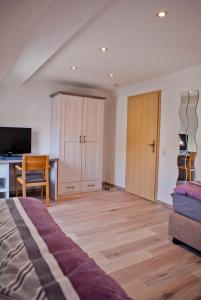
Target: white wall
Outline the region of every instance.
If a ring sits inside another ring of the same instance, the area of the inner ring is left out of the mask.
[[[162,94],[161,101],[161,119],[160,142],[159,167],[158,196],[158,200],[171,204],[171,197],[170,195],[175,185],[178,173],[177,166],[178,140],[178,135],[177,137],[179,123],[178,110],[180,99],[180,92],[192,89],[197,89],[201,92],[201,67],[175,73],[170,75],[156,78],[148,81],[123,88],[119,88],[116,92],[116,100],[112,98],[108,100],[106,118],[107,135],[104,141],[109,141],[107,144],[107,155],[106,160],[107,164],[106,173],[106,181],[125,188],[126,143],[127,119],[127,98],[130,96],[146,92],[161,90]],[[197,131],[198,148],[198,156],[196,162],[197,178],[201,178],[201,123]],[[201,98],[198,105],[198,119],[201,115]]]
[[[108,97],[109,94],[105,91],[96,89],[90,89],[63,85],[53,84],[32,83],[28,83],[20,87],[6,86],[0,86],[0,126],[7,126],[32,127],[32,152],[38,154],[42,154],[49,153],[50,124],[50,99],[49,95],[59,90],[67,91],[77,93],[81,93],[91,95],[104,96]]]
[[[88,89],[62,85],[50,84],[29,83],[21,87],[12,87],[0,86],[0,126],[23,126],[33,128],[32,153],[49,153],[50,117],[50,100],[49,95],[58,90],[63,90],[71,92],[83,93],[91,95],[106,96],[105,109],[104,148],[104,169],[103,179],[108,182],[125,187],[126,138],[127,116],[127,97],[136,94],[157,90],[162,90],[161,109],[161,124],[160,145],[159,168],[159,178],[158,199],[171,204],[170,192],[171,193],[175,184],[178,172],[176,163],[178,150],[178,143],[177,132],[179,124],[178,113],[178,108],[180,100],[180,92],[198,88],[201,92],[201,66],[193,69],[180,72],[123,88],[118,89],[115,96],[104,91],[93,89]],[[201,179],[201,117],[200,124],[197,134],[198,146],[198,156],[196,161],[197,177]],[[198,107],[198,117],[201,116],[201,98]]]

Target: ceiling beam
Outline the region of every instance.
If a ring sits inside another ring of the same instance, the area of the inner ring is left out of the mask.
[[[9,72],[2,72],[0,79],[0,83],[6,85],[21,85],[31,78],[35,72],[41,68],[44,64],[50,60],[60,48],[79,33],[85,25],[89,23],[98,14],[102,12],[107,5],[117,0],[101,0],[97,1],[91,0],[71,0],[49,1],[46,0],[46,8],[43,14],[39,8],[38,15],[32,18],[32,25],[26,33],[29,33],[29,40],[27,36],[21,39],[21,47],[14,59],[10,61],[9,68]],[[21,23],[22,28],[27,26],[22,18]],[[37,1],[31,1],[28,3],[35,2]]]

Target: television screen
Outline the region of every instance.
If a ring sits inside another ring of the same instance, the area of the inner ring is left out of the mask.
[[[31,128],[27,128],[7,127],[0,127],[0,154],[3,155],[9,155],[18,154],[31,153]]]

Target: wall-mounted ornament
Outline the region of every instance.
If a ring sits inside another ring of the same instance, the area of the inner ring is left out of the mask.
[[[199,90],[189,90],[191,91],[182,92],[181,97],[179,109],[179,118],[180,124],[178,133],[179,147],[179,152],[177,161],[178,169],[178,175],[177,184],[182,183],[186,181],[192,181],[196,180],[195,160],[197,152],[196,136],[196,132],[198,127],[197,106],[199,98]]]

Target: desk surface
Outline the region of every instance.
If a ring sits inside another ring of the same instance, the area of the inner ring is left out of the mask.
[[[0,164],[11,164],[18,163],[22,163],[22,158],[16,159],[18,158],[14,159],[10,159],[7,157],[3,159],[0,158]],[[58,158],[57,157],[49,156],[49,161],[51,162],[58,161]]]

